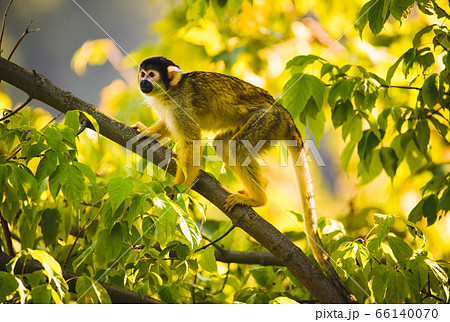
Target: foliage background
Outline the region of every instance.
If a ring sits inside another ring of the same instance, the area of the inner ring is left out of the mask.
[[[135,85],[135,63],[150,55],[164,55],[176,62],[184,70],[208,70],[232,74],[267,89],[276,97],[281,96],[293,74],[302,72],[320,77],[323,63],[307,64],[297,60],[285,71],[286,63],[298,55],[316,55],[337,66],[356,64],[384,79],[391,66],[411,47],[414,35],[428,24],[446,25],[446,19],[424,14],[416,6],[408,12],[406,19],[390,18],[377,24],[371,21],[363,30],[364,19],[358,20],[357,29],[353,25],[366,2],[357,0],[341,1],[234,1],[177,1],[160,2],[154,1],[134,5],[134,9],[144,6],[152,9],[127,11],[115,4],[79,2],[131,56],[127,57],[93,25],[73,4],[54,0],[38,6],[46,11],[36,14],[37,1],[30,1],[30,8],[21,2],[15,3],[8,19],[7,38],[2,48],[11,48],[17,35],[17,21],[34,19],[38,28],[40,16],[51,22],[67,16],[54,14],[68,9],[80,15],[68,28],[54,28],[57,45],[46,29],[28,36],[15,55],[15,59],[24,66],[33,69],[51,53],[43,55],[40,50],[49,50],[57,59],[37,70],[82,98],[89,98],[105,112],[129,124],[139,121],[149,125],[155,121],[153,114],[145,107]],[[15,249],[46,249],[62,266],[75,238],[69,235],[72,224],[89,224],[88,237],[80,241],[69,263],[75,271],[99,278],[109,261],[117,256],[116,252],[130,244],[116,219],[105,223],[126,198],[130,206],[148,186],[150,178],[144,177],[127,167],[123,149],[90,131],[85,131],[77,140],[77,160],[92,169],[92,173],[81,168],[84,193],[70,197],[63,191],[56,203],[59,214],[52,217],[51,210],[56,207],[50,191],[44,191],[47,183],[43,174],[39,188],[40,198],[36,205],[36,217],[29,228],[36,231],[25,243],[23,222],[12,225],[23,241]],[[324,168],[312,165],[319,215],[335,220],[321,222],[325,232],[343,231],[353,238],[366,238],[376,223],[388,228],[415,249],[423,248],[423,239],[412,237],[404,221],[396,220],[391,226],[375,214],[393,214],[405,219],[422,198],[422,187],[437,173],[425,167],[412,174],[408,162],[399,162],[393,174],[387,169],[374,177],[358,169],[362,163],[356,152],[348,162],[348,171],[343,171],[341,155],[348,141],[342,140],[330,107],[325,103],[317,116],[299,116],[308,122],[308,130],[297,120],[307,139],[315,140],[325,164]],[[107,280],[165,300],[177,302],[192,302],[192,293],[198,292],[198,300],[217,302],[225,301],[266,302],[281,295],[300,301],[309,299],[304,290],[290,280],[287,271],[254,267],[251,271],[241,265],[211,264],[211,254],[209,250],[199,258],[190,258],[168,268],[159,260],[157,271],[149,269],[145,276],[149,283],[131,285],[134,278],[143,279],[135,265],[144,265],[147,254],[135,254],[122,263],[122,269],[107,272]],[[275,201],[257,211],[266,219],[288,235],[303,249],[307,247],[295,216],[288,217],[282,210],[299,210],[299,200],[292,167],[280,167],[278,152],[268,156],[269,167],[264,171],[271,183],[266,193]],[[417,223],[426,236],[426,249],[436,258],[449,259],[450,223],[448,216],[427,228],[426,217]],[[365,108],[377,118],[386,107],[417,106],[417,90],[390,89],[388,95],[380,89],[376,96],[376,108]],[[207,218],[202,230],[204,234],[217,236],[229,227],[226,216],[200,199],[201,206],[192,208],[191,216],[199,222]],[[429,159],[423,163],[441,168],[443,173],[447,172],[450,153],[448,142],[432,125],[429,129],[430,147],[426,149]],[[444,57],[446,53],[442,48],[433,52],[436,63],[428,68],[414,67],[406,78],[400,71],[392,79],[392,84],[407,85],[418,75],[413,86],[421,86],[428,75],[446,68]],[[29,119],[33,128],[42,129],[53,119],[47,108],[33,101],[22,117],[14,121],[19,130],[25,128]],[[92,208],[78,206],[82,200],[86,202],[113,199],[114,188],[126,186],[130,180],[134,183],[129,192],[117,192],[118,201],[111,201],[112,213],[105,210],[96,217]],[[242,232],[236,231],[221,243],[229,250],[258,250],[258,246]],[[233,191],[240,190],[239,182],[228,172],[222,173],[220,164],[206,164],[206,169]],[[21,94],[2,83],[0,101],[2,107],[9,109],[23,101]],[[193,247],[198,233],[192,228],[189,234],[178,236],[181,245]],[[57,159],[74,158],[70,151],[75,148],[68,129],[61,129],[69,137],[63,142],[68,152]],[[377,301],[399,302],[406,301],[404,294],[392,298],[370,290]],[[163,199],[162,189],[170,179],[158,172],[161,187],[153,185],[150,190]],[[164,236],[154,237],[164,248],[176,232],[170,231]],[[295,116],[296,101],[285,95],[282,99]],[[204,271],[211,282],[197,283],[196,270]],[[26,160],[28,168],[36,174],[40,159]],[[432,47],[432,34],[425,34],[419,45]],[[184,292],[169,293],[170,285],[184,288]],[[117,36],[106,27],[122,26]],[[99,245],[93,255],[88,253],[94,241]],[[35,41],[32,51],[25,48],[26,41]],[[58,150],[62,147],[47,140],[50,149]],[[197,202],[192,199],[182,198],[187,207]],[[131,270],[124,285],[123,268]],[[58,53],[64,48],[70,48],[70,56]],[[388,144],[395,134],[392,130],[385,138]],[[363,124],[363,130],[373,129],[369,121]],[[435,1],[444,8],[448,8],[448,1]],[[100,218],[110,234],[102,233]],[[338,80],[324,78],[324,82],[330,85]],[[370,302],[364,294],[357,294],[360,300]],[[392,1],[393,5],[409,3],[413,1]],[[65,65],[64,73],[51,75]],[[87,261],[82,268],[74,259]],[[151,259],[163,256],[150,251]],[[226,275],[228,285],[220,293]],[[115,244],[115,250],[107,250],[110,242]],[[406,297],[408,301],[417,302],[420,298]],[[437,286],[435,294],[447,292]],[[62,206],[68,200],[74,208]],[[321,106],[320,97],[315,96],[316,104]],[[350,264],[345,268],[352,272],[355,267]],[[329,102],[329,86],[324,88]],[[145,213],[150,209],[139,209],[138,214]],[[58,298],[47,287],[54,301]],[[142,215],[141,230],[145,218],[153,217]],[[57,227],[46,232],[42,227]],[[356,78],[363,73],[351,71]],[[107,6],[109,19],[103,15]],[[275,280],[278,287],[268,286]],[[64,123],[71,129],[71,120]],[[356,94],[351,92],[351,99],[355,100]],[[191,235],[191,242],[186,241],[187,235]],[[18,24],[23,29],[28,23]],[[76,35],[75,40],[66,34]],[[69,61],[72,71],[67,69]]]

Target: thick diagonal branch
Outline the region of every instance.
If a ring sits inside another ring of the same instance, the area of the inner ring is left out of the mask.
[[[231,212],[225,212],[222,205],[230,193],[214,178],[202,171],[199,176],[199,180],[193,189],[198,192],[226,214],[231,220],[235,226],[240,227],[260,243],[276,257],[293,273],[320,303],[351,303],[351,295],[345,290],[337,288],[307,256],[285,236],[272,225],[259,216],[252,208],[244,206],[235,206]],[[71,93],[56,86],[42,75],[32,72],[0,57],[0,79],[22,90],[33,98],[45,103],[64,113],[70,110],[81,110],[93,116],[99,124],[100,134],[119,144],[136,152],[148,160],[147,149],[138,149],[135,144],[129,145],[138,134],[137,131],[118,121],[104,114],[98,109],[75,96]],[[167,149],[155,141],[149,147],[153,152],[149,161],[158,164],[165,160]],[[171,174],[176,174],[176,164],[173,160],[166,169]]]

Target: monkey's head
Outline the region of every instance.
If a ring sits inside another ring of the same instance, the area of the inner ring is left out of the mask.
[[[182,72],[178,66],[171,61],[161,56],[154,56],[146,59],[140,64],[138,77],[140,90],[145,95],[149,96],[166,91],[171,87],[177,85],[181,78]]]

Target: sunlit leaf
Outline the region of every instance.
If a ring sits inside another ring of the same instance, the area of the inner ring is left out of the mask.
[[[56,245],[59,230],[59,226],[61,221],[60,215],[57,209],[47,208],[42,213],[42,217],[41,228],[43,236],[44,242],[47,245],[52,245],[52,246]]]
[[[116,177],[111,179],[108,185],[108,192],[110,197],[110,201],[114,212],[124,200],[130,195],[133,190],[134,186],[133,182],[127,178]]]
[[[111,300],[107,292],[104,288],[100,283],[93,280],[87,276],[81,276],[77,278],[76,287],[76,292],[78,296],[77,303],[92,304],[111,304]]]
[[[197,253],[199,254],[198,260],[200,267],[206,271],[212,273],[217,273],[217,265],[216,260],[214,254],[214,249],[213,247],[209,247]]]

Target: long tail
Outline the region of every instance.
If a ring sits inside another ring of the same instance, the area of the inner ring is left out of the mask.
[[[303,142],[297,130],[296,133],[297,146],[288,146],[290,156],[293,161],[297,180],[300,191],[302,201],[304,224],[308,242],[315,258],[330,280],[350,299],[354,300],[354,297],[346,286],[341,280],[331,264],[329,255],[326,252],[317,232],[317,218],[312,178],[307,159],[306,153],[303,147]],[[295,166],[298,161],[302,164]]]

